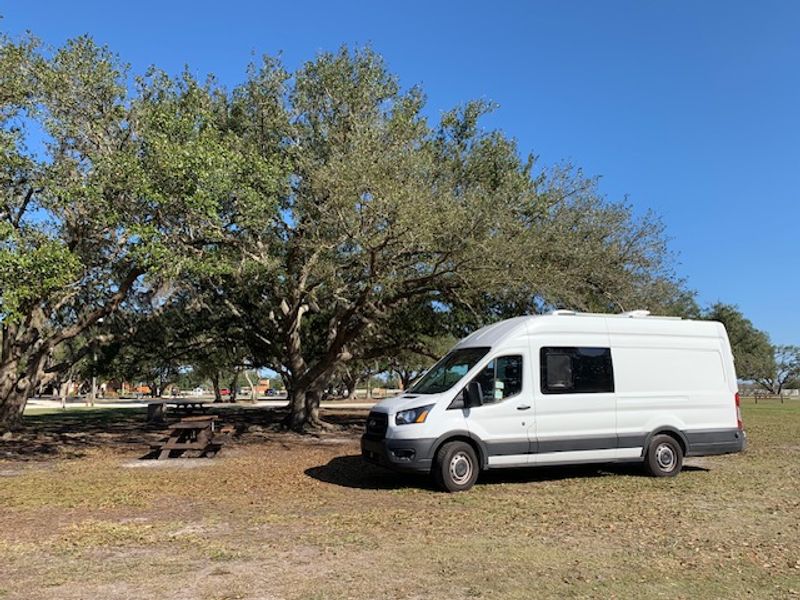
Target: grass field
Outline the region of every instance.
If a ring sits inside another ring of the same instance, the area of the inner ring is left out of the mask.
[[[446,495],[431,490],[425,479],[398,476],[360,462],[357,438],[364,414],[328,414],[343,426],[339,432],[312,439],[252,428],[214,460],[156,462],[136,460],[159,431],[141,429],[142,412],[105,410],[38,414],[27,418],[28,431],[0,443],[0,599],[140,598],[144,599],[485,598],[800,598],[800,402],[744,404],[744,416],[750,447],[743,455],[694,459],[676,480],[647,479],[632,468],[557,468],[489,473],[468,494]],[[222,414],[241,428],[276,416],[262,409],[238,409]]]

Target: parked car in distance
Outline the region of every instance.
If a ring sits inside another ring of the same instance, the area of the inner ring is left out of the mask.
[[[512,467],[590,463],[640,462],[655,477],[675,476],[680,472],[684,457],[741,452],[746,446],[732,353],[724,325],[716,322],[652,316],[646,310],[610,315],[555,311],[547,315],[518,317],[484,327],[462,340],[404,394],[381,401],[370,412],[360,446],[365,460],[398,470],[430,473],[441,488],[450,492],[471,489],[482,470]]]

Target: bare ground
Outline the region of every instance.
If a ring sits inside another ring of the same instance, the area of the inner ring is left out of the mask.
[[[555,468],[487,473],[469,494],[445,495],[432,490],[425,478],[402,477],[361,462],[357,439],[365,413],[328,412],[327,418],[341,425],[337,431],[312,438],[277,431],[278,412],[261,409],[225,409],[224,420],[237,426],[235,441],[214,460],[138,461],[161,430],[144,428],[141,411],[103,410],[45,414],[28,417],[26,430],[0,442],[0,599],[156,599],[443,598],[800,598],[800,403],[745,405],[750,450],[741,455],[695,459],[676,480],[643,478],[634,468]]]

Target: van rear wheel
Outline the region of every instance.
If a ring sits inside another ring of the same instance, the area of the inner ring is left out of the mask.
[[[454,492],[465,491],[471,488],[476,481],[479,473],[479,466],[476,454],[473,448],[467,443],[459,441],[444,443],[437,453],[432,474],[438,487],[447,492]]]
[[[674,477],[681,471],[683,459],[683,452],[681,446],[677,440],[670,435],[662,434],[653,437],[648,447],[647,455],[645,461],[645,467],[648,473],[656,477]]]

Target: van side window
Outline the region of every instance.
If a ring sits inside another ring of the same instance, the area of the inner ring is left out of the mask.
[[[481,386],[484,404],[494,403],[519,393],[522,388],[522,357],[517,355],[499,357],[489,362],[475,379]]]
[[[542,347],[540,353],[541,392],[545,394],[588,393],[606,393],[614,391],[613,369],[610,349],[597,347]]]

